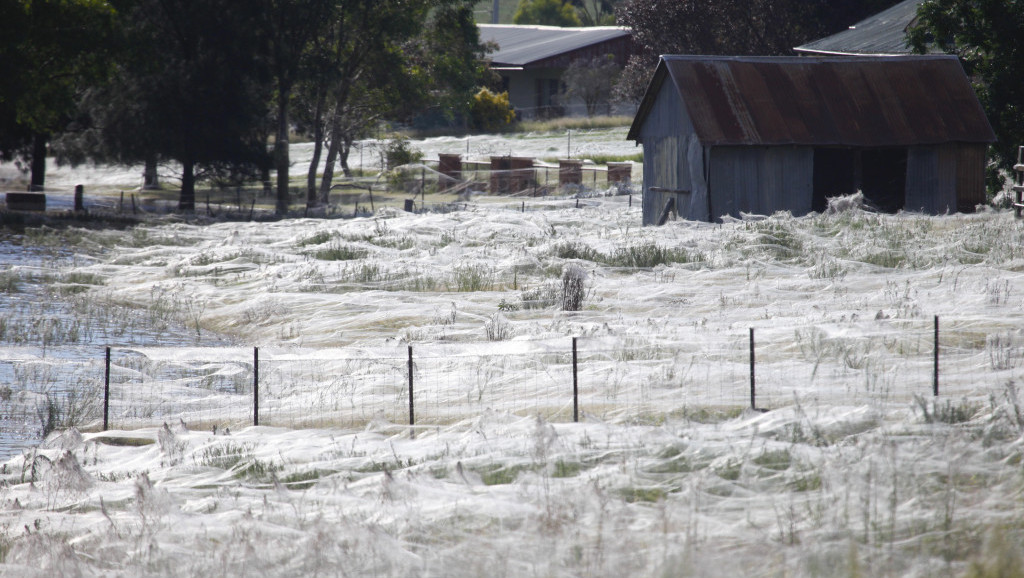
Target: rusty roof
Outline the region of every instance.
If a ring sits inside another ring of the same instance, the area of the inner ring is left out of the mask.
[[[994,143],[995,135],[956,56],[923,55],[873,58],[867,57],[775,57],[663,56],[626,138],[639,141],[639,130],[662,85],[667,81],[674,84],[701,142],[706,146],[743,145],[802,145],[868,147],[905,146],[954,142]]]

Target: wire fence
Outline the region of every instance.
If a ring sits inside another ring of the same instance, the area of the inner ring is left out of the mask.
[[[884,407],[922,403],[933,398],[965,399],[978,408],[1024,376],[1024,337],[1018,329],[965,320],[943,321],[914,319],[838,323],[711,332],[697,327],[669,338],[656,335],[338,349],[133,347],[110,349],[109,365],[103,350],[80,348],[0,350],[0,404],[0,442],[33,440],[51,429],[73,425],[83,429],[135,429],[184,422],[190,429],[237,428],[255,424],[293,428],[360,428],[374,422],[428,426],[457,423],[493,412],[538,417],[557,422],[594,421],[656,423],[669,417],[716,413],[730,415],[749,407],[764,411],[796,404],[818,407],[866,405]]]

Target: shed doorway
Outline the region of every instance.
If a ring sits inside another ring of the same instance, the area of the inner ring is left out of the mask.
[[[849,194],[861,191],[869,204],[885,212],[894,213],[904,208],[906,197],[906,178],[908,150],[903,148],[867,149],[825,148],[814,148],[812,210],[820,213],[827,208],[827,198]]]
[[[836,148],[815,148],[813,155],[813,179],[812,210],[821,213],[827,208],[827,198],[852,194],[857,191],[858,177],[857,172],[858,164],[857,151],[852,149]]]
[[[904,208],[906,199],[906,180],[908,152],[906,148],[894,148],[892,149],[873,149],[863,151],[861,156],[862,176],[863,180],[861,188],[867,201],[883,212],[894,213]]]

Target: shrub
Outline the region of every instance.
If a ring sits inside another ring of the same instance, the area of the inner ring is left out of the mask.
[[[483,132],[500,132],[507,129],[515,120],[515,114],[510,104],[507,92],[496,94],[483,87],[474,97],[471,106],[470,113],[473,126],[476,130]]]
[[[485,323],[485,332],[486,336],[489,341],[505,341],[513,336],[514,330],[510,322],[499,312],[492,315],[489,320]]]
[[[409,139],[403,136],[388,139],[384,149],[384,154],[386,166],[389,171],[402,165],[413,164],[420,162],[424,156],[422,152],[413,148],[410,144]]]
[[[564,270],[562,277],[562,309],[565,311],[581,311],[585,292],[584,284],[586,279],[586,273],[583,268],[575,265],[571,265]]]

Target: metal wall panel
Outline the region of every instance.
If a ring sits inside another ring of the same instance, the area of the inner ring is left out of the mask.
[[[663,84],[660,96],[654,103],[639,131],[639,139],[644,145],[644,176],[643,225],[657,224],[668,197],[650,189],[690,190],[690,170],[686,155],[688,142],[695,139],[692,130],[692,125],[678,96],[678,92],[670,81]],[[676,212],[688,218],[688,210],[677,205]]]
[[[959,144],[957,151],[956,169],[957,193],[957,209],[962,212],[974,212],[976,206],[987,202],[987,193],[985,183],[985,174],[987,145],[965,144]]]
[[[956,145],[952,145],[909,147],[907,161],[906,195],[904,208],[908,211],[930,214],[940,214],[951,213],[957,211],[956,174]]]
[[[813,184],[813,150],[809,147],[717,147],[711,151],[711,173],[709,183],[709,196],[712,220],[727,215],[739,218],[741,213],[769,215],[779,211],[788,211],[796,215],[803,215],[811,211]]]

